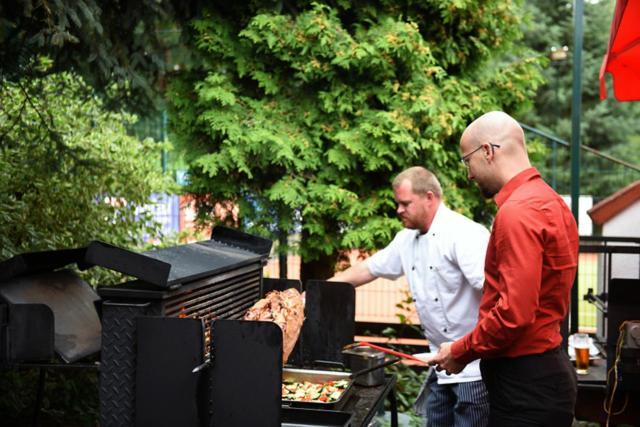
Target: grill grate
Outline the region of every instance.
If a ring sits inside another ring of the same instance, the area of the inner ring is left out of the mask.
[[[260,265],[251,265],[234,271],[233,274],[208,278],[196,281],[184,286],[179,292],[168,297],[164,302],[164,314],[168,317],[174,317],[191,318],[201,320],[204,325],[204,357],[208,359],[211,339],[210,326],[212,321],[218,319],[241,319],[249,308],[260,298],[261,290],[261,278],[262,270]]]

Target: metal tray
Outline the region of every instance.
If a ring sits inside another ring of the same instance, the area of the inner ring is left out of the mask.
[[[295,401],[282,399],[283,406],[303,408],[340,410],[348,400],[352,390],[353,382],[349,377],[351,372],[341,372],[314,370],[285,368],[283,371],[283,381],[289,381],[302,382],[306,381],[314,383],[323,383],[328,381],[343,380],[349,380],[349,383],[339,399],[333,402],[309,401]]]

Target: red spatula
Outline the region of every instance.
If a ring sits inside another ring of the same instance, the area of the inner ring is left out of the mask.
[[[388,348],[376,345],[366,342],[360,342],[352,344],[344,348],[351,348],[357,346],[364,346],[368,347],[390,354],[410,360],[418,362],[422,364],[427,365],[424,361],[417,358],[411,355],[393,350]]]

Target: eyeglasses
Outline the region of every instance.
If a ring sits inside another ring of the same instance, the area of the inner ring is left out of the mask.
[[[482,145],[481,145],[471,152],[461,157],[461,161],[468,169],[469,165],[469,159],[472,155],[473,154],[478,151],[484,146]],[[496,144],[489,144],[492,149],[492,153],[495,148],[500,148],[500,145]]]

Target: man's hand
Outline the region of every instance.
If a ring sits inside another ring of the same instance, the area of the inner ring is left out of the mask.
[[[445,370],[447,374],[456,374],[462,371],[466,365],[458,362],[454,359],[451,353],[451,348],[452,342],[448,342],[441,345],[438,353],[434,357],[426,362],[431,366],[435,366],[436,370],[440,371]]]

